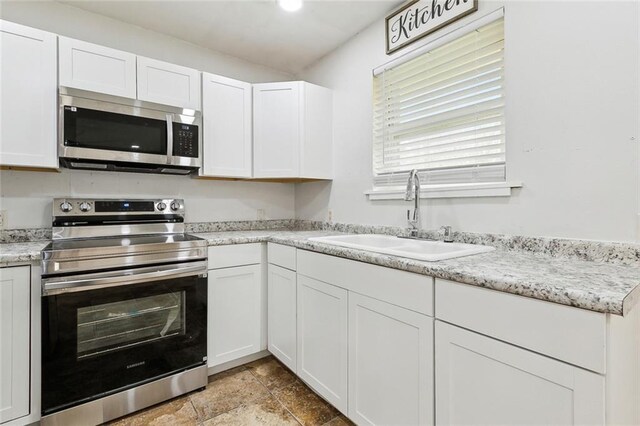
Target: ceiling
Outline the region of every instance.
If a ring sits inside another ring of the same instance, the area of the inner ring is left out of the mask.
[[[387,13],[403,2],[396,0],[340,0],[306,0],[302,9],[292,13],[282,10],[274,0],[196,1],[131,1],[78,0],[62,2],[79,8],[174,37],[217,51],[285,72],[295,74],[335,49],[375,21],[382,21]]]

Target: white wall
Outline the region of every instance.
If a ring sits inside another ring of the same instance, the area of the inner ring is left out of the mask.
[[[0,172],[1,188],[0,209],[6,211],[6,229],[17,228],[44,227],[51,226],[52,198],[70,196],[80,198],[84,196],[91,197],[120,198],[144,197],[161,198],[184,198],[186,207],[186,221],[191,222],[237,220],[257,220],[258,209],[265,209],[266,219],[285,219],[294,217],[294,190],[292,184],[245,182],[217,181],[198,179],[182,176],[170,176],[150,174],[117,173],[61,169],[61,173],[41,172],[5,171]]]
[[[265,210],[266,219],[294,218],[294,186],[290,184],[243,182],[230,182],[192,179],[188,177],[78,171],[62,169],[61,173],[45,173],[21,171],[0,171],[0,210],[6,211],[5,228],[44,227],[51,225],[51,198],[71,196],[138,197],[185,197],[188,221],[243,220],[254,220],[258,218],[258,209]],[[59,3],[51,2],[0,2],[0,18],[29,26],[131,52],[251,82],[280,81],[292,79],[290,75],[206,49],[183,41]]]
[[[505,72],[508,179],[522,181],[525,185],[507,198],[492,198],[423,200],[423,226],[430,229],[447,224],[464,231],[553,236],[606,240],[631,241],[635,240],[638,202],[638,161],[639,73],[638,2],[574,2],[510,1],[505,4]],[[384,53],[384,27],[382,19],[304,72],[301,78],[334,89],[334,160],[335,178],[332,183],[308,183],[296,185],[296,213],[298,218],[327,220],[330,209],[334,221],[341,222],[405,226],[407,203],[402,201],[369,201],[363,193],[372,186],[371,146],[372,138],[371,97],[372,69],[390,60]],[[480,0],[480,11],[447,28],[455,28],[504,5]]]

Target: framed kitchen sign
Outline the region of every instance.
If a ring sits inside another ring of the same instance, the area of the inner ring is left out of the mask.
[[[478,10],[478,0],[412,0],[387,16],[385,21],[386,33],[386,53],[390,54],[459,19]]]

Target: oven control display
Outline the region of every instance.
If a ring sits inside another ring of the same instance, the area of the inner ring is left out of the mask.
[[[154,212],[155,210],[154,201],[95,201],[95,212]]]
[[[199,126],[179,123],[173,123],[173,155],[176,156],[197,158],[199,154],[198,149],[198,127]]]

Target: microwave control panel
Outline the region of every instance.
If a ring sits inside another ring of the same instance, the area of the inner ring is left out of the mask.
[[[198,150],[199,140],[198,125],[193,125],[173,122],[173,156],[197,158],[199,154]]]

